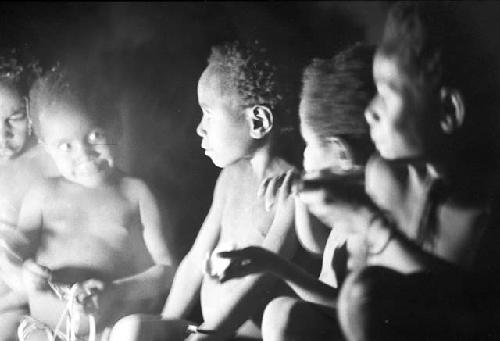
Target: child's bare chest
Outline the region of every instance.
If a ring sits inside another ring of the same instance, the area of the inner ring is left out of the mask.
[[[135,205],[121,196],[110,193],[101,196],[63,193],[59,196],[51,198],[46,204],[43,210],[43,225],[39,249],[37,254],[39,261],[52,268],[71,267],[84,267],[93,268],[103,272],[114,274],[125,264],[133,268],[135,263],[133,256],[138,256],[138,249],[144,250],[141,229],[139,211]]]
[[[256,188],[252,188],[245,191],[236,189],[228,195],[224,208],[222,220],[222,226],[221,241],[226,242],[233,242],[242,247],[246,245],[260,245],[267,234],[271,226],[274,214],[272,210],[268,212],[265,208],[263,199],[257,197],[257,192]]]

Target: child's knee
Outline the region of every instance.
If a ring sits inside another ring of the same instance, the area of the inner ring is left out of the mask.
[[[402,279],[401,275],[389,269],[381,267],[367,267],[362,270],[352,274],[346,279],[339,296],[338,307],[339,321],[344,332],[347,336],[349,340],[367,340],[372,338],[374,330],[379,327],[379,323],[383,318],[386,306],[384,303],[384,297],[394,293],[391,287],[392,280]]]
[[[278,297],[270,302],[266,307],[264,312],[262,326],[262,333],[265,340],[279,340],[286,339],[285,335],[291,322],[291,313],[294,307],[297,304],[298,300],[290,297]]]
[[[110,335],[110,341],[118,341],[135,340],[139,341],[142,340],[143,335],[143,324],[144,320],[143,315],[138,314],[134,314],[125,317],[121,319],[114,325]]]

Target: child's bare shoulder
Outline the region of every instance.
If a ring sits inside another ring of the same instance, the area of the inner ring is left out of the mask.
[[[122,195],[130,202],[134,204],[140,205],[141,202],[155,200],[153,193],[150,187],[147,182],[140,178],[127,175],[123,173],[119,173],[119,175],[115,176],[116,191],[121,195]]]

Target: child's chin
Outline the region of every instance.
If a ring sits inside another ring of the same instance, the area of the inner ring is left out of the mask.
[[[107,174],[106,172],[100,172],[95,174],[77,175],[73,176],[70,180],[76,183],[87,187],[91,187],[96,186],[100,184],[104,181],[105,181]]]
[[[221,160],[217,158],[210,156],[209,156],[215,166],[220,168],[224,168],[228,163],[224,161],[226,160]]]

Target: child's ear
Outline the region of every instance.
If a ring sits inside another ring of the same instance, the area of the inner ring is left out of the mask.
[[[273,126],[273,114],[269,108],[265,106],[261,105],[255,105],[247,110],[247,118],[250,124],[250,136],[256,139],[260,139],[264,137],[272,130]]]
[[[456,89],[446,87],[442,87],[440,92],[441,110],[440,124],[442,131],[446,134],[450,134],[454,132],[461,127],[464,121],[465,117],[465,106],[464,99],[461,93]]]
[[[328,148],[336,152],[339,165],[342,171],[346,171],[351,170],[354,166],[354,160],[352,150],[348,143],[344,139],[337,137],[330,137],[326,139]]]

